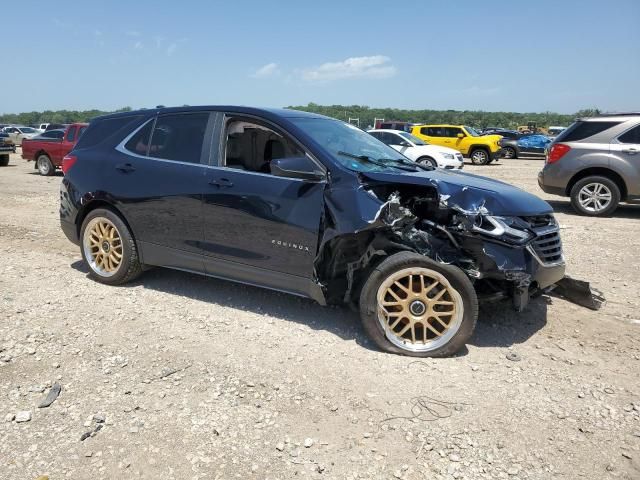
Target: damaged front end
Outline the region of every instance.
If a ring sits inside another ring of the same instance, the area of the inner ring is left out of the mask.
[[[439,262],[453,265],[464,271],[471,280],[480,302],[510,298],[516,310],[523,310],[531,297],[549,290],[565,276],[565,265],[558,225],[547,203],[501,182],[496,182],[503,193],[466,184],[486,181],[470,175],[453,182],[447,181],[432,172],[416,181],[389,182],[383,175],[362,175],[359,189],[330,189],[325,194],[326,216],[319,257],[316,261],[316,276],[325,289],[329,302],[351,302],[357,299],[362,280],[384,257],[403,250],[419,253]],[[527,205],[518,211],[518,203]],[[402,175],[403,179],[417,175]]]

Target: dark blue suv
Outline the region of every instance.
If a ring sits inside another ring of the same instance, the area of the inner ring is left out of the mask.
[[[95,118],[74,149],[64,160],[60,215],[62,228],[69,239],[79,245],[92,277],[105,284],[121,284],[136,278],[146,266],[162,266],[228,279],[312,298],[320,303],[352,303],[359,306],[365,330],[382,350],[416,356],[447,356],[459,350],[474,332],[479,300],[511,298],[517,310],[524,308],[530,296],[553,285],[564,276],[564,262],[558,228],[548,203],[508,184],[458,171],[446,171],[416,164],[368,134],[339,120],[292,110],[275,110],[222,106],[149,109]]]

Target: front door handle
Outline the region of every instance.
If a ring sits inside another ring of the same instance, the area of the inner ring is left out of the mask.
[[[127,163],[116,164],[115,168],[120,171],[124,173],[129,173],[135,171],[135,167],[131,164]]]
[[[229,179],[225,178],[222,178],[218,179],[213,179],[208,182],[210,185],[220,187],[231,187],[234,185],[233,184]]]
[[[627,149],[623,149],[622,151],[623,153],[627,153],[632,155],[635,154],[640,153],[640,150],[634,148],[631,148]]]

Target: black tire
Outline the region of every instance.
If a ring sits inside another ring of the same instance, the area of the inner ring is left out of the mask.
[[[140,262],[135,241],[129,229],[122,219],[114,211],[107,209],[99,208],[90,212],[83,221],[80,233],[80,246],[82,257],[88,267],[90,276],[95,280],[102,283],[110,285],[118,285],[126,283],[133,280],[140,275],[143,269]],[[107,276],[100,274],[99,269],[92,266],[92,262],[88,260],[85,245],[85,235],[87,226],[91,224],[94,219],[106,220],[112,224],[116,228],[121,240],[122,250],[122,257],[118,268],[111,276]]]
[[[570,192],[571,204],[575,211],[581,215],[597,217],[609,216],[616,210],[621,199],[621,194],[619,186],[610,178],[603,176],[590,176],[582,179],[575,183]],[[590,204],[593,206],[585,205],[581,201],[584,197],[584,193],[597,185],[601,185],[601,193],[608,193],[610,199],[603,208],[597,209],[596,206],[602,200],[596,200]]]
[[[0,155],[0,166],[8,166],[10,157],[11,156],[7,154],[5,155]]]
[[[401,252],[390,256],[380,263],[371,273],[367,279],[361,291],[359,304],[362,323],[366,332],[379,348],[386,352],[417,357],[443,357],[450,356],[462,349],[474,331],[478,314],[478,301],[473,285],[465,273],[457,267],[436,262],[428,257],[411,252]],[[460,296],[463,307],[463,314],[457,330],[447,342],[437,348],[426,351],[414,351],[400,347],[389,340],[378,316],[378,291],[386,280],[391,276],[410,268],[419,268],[426,269],[436,272],[445,278],[449,284]]]
[[[50,159],[48,155],[44,154],[40,154],[36,159],[36,167],[41,176],[52,176],[55,172],[55,168]]]
[[[437,168],[439,166],[438,165],[435,159],[429,156],[424,156],[417,159],[416,162],[420,164],[433,166],[433,168]]]
[[[503,158],[508,159],[517,159],[518,157],[516,149],[512,147],[504,147],[503,150]]]
[[[486,149],[482,148],[474,148],[470,153],[470,158],[473,164],[478,165],[486,165],[491,162],[491,158],[489,153]]]

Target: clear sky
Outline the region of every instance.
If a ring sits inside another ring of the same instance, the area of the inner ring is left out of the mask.
[[[2,22],[4,60],[0,80],[0,113],[50,109],[112,109],[123,106],[150,107],[157,105],[237,104],[279,107],[306,103],[364,105],[383,107],[517,111],[549,111],[572,113],[583,108],[597,107],[604,110],[640,110],[640,0],[508,1],[454,1],[264,0],[188,1],[139,0],[87,1],[66,0],[62,2],[23,1],[2,10],[12,18]]]

